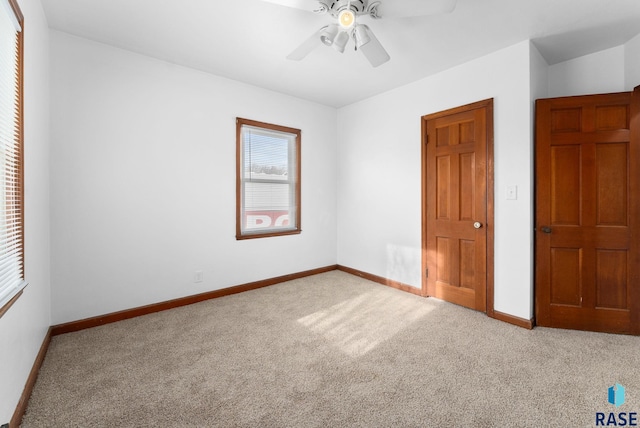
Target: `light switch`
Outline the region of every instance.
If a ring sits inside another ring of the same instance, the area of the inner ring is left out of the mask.
[[[507,185],[506,198],[508,200],[517,200],[517,186],[515,185],[509,185],[508,187]]]

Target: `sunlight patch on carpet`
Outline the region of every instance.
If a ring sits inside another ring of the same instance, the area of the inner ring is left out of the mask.
[[[425,316],[435,308],[430,302],[417,300],[411,296],[407,296],[400,293],[389,293],[389,290],[383,289],[368,292],[299,319],[298,322],[317,334],[321,335],[340,350],[350,356],[355,357],[364,355],[383,342],[391,338]]]

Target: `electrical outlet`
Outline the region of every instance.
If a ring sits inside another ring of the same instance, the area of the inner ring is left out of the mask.
[[[203,282],[203,271],[196,271],[194,275],[194,283],[199,283]]]

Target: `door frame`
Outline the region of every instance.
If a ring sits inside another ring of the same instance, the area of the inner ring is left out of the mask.
[[[630,159],[636,159],[640,158],[640,153],[637,151],[640,146],[640,84],[632,90],[630,109]],[[640,299],[636,299],[631,305],[632,316],[631,314],[632,328],[631,333],[640,336]],[[634,251],[636,257],[631,263],[640,264],[640,238],[632,239],[630,244]],[[640,195],[640,177],[636,176],[631,179],[630,188],[630,192],[634,195]],[[640,215],[640,202],[637,197],[630,201],[630,208],[632,215],[636,216]],[[637,284],[640,278],[634,278]],[[638,291],[636,295],[640,294]]]
[[[422,116],[421,121],[421,201],[422,229],[421,294],[427,298],[427,283],[426,279],[427,259],[427,212],[426,208],[427,198],[427,146],[428,142],[427,133],[427,122],[433,120],[455,114],[485,108],[487,113],[486,122],[487,127],[486,162],[486,260],[486,314],[493,318],[500,318],[494,309],[494,131],[493,98]],[[502,319],[511,323],[520,324],[517,320]],[[530,328],[528,324],[524,327]]]

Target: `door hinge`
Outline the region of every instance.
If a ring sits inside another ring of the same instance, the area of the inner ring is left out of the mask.
[[[429,270],[428,267],[425,271],[425,274],[428,279],[429,274]]]

